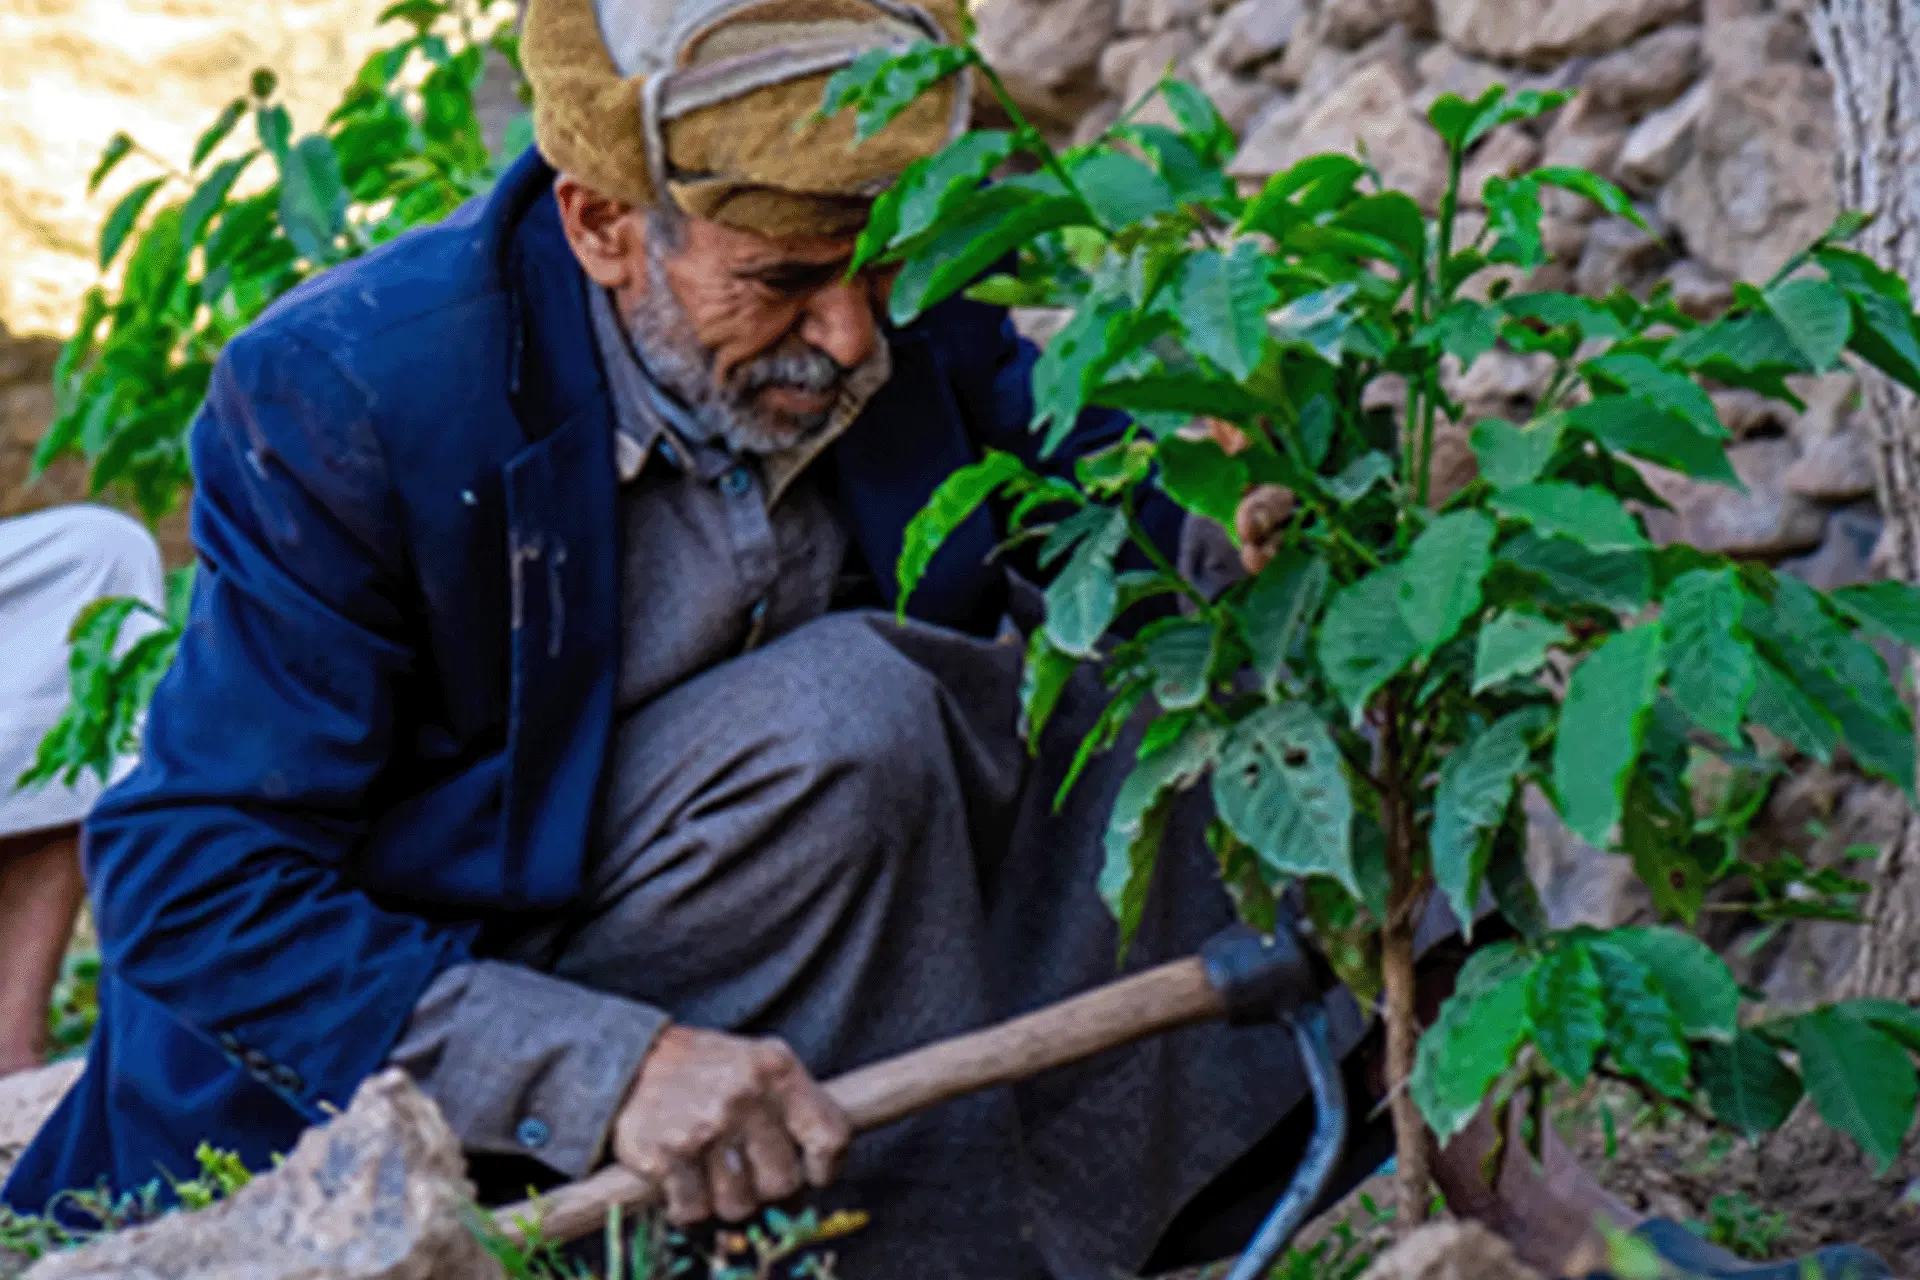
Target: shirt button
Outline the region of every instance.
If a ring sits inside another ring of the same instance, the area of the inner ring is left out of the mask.
[[[769,608],[767,599],[763,597],[755,602],[750,612],[750,621],[756,625],[764,621]]]
[[[527,1117],[520,1122],[516,1130],[516,1139],[524,1148],[537,1149],[545,1145],[551,1137],[549,1126],[543,1121],[535,1117]]]
[[[302,1077],[293,1069],[283,1064],[272,1068],[271,1080],[274,1085],[286,1093],[297,1094],[303,1092],[304,1084]]]
[[[744,464],[737,464],[721,476],[721,488],[729,496],[738,498],[745,495],[752,486],[752,476]]]
[[[661,439],[658,443],[658,453],[663,462],[670,467],[678,469],[680,464],[677,454],[671,443],[665,439]]]

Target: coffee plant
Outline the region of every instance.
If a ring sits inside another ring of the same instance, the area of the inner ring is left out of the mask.
[[[853,265],[892,264],[891,318],[902,324],[951,295],[1071,312],[1033,369],[1034,428],[1050,455],[1087,405],[1127,410],[1135,424],[1117,445],[1050,471],[993,452],[946,481],[911,525],[897,571],[903,603],[948,532],[989,502],[1012,539],[1039,538],[1048,611],[1028,649],[1023,712],[1037,734],[1078,664],[1097,663],[1112,699],[1074,766],[1145,725],[1109,825],[1100,889],[1127,940],[1137,926],[1174,796],[1208,786],[1219,871],[1245,919],[1271,929],[1288,894],[1330,959],[1363,1000],[1383,992],[1403,1225],[1427,1213],[1428,1132],[1445,1142],[1486,1105],[1533,1107],[1536,1143],[1551,1082],[1611,1078],[1751,1136],[1778,1126],[1803,1095],[1884,1166],[1914,1119],[1920,1012],[1889,1002],[1853,1001],[1782,1017],[1751,1007],[1724,963],[1689,931],[1708,898],[1767,918],[1851,918],[1861,886],[1835,872],[1743,860],[1737,839],[1787,752],[1855,763],[1914,792],[1914,725],[1876,643],[1920,645],[1920,592],[1891,581],[1823,593],[1765,567],[1648,539],[1641,512],[1663,506],[1643,468],[1739,487],[1708,386],[1742,387],[1799,406],[1790,379],[1861,360],[1920,391],[1920,334],[1907,284],[1844,245],[1864,222],[1848,215],[1764,285],[1739,284],[1724,315],[1701,324],[1656,292],[1593,299],[1525,287],[1544,260],[1542,193],[1554,188],[1640,222],[1624,193],[1587,171],[1550,167],[1461,191],[1466,154],[1493,129],[1559,109],[1564,94],[1527,92],[1439,98],[1427,116],[1449,153],[1449,182],[1433,216],[1355,157],[1318,154],[1244,193],[1223,172],[1235,139],[1201,92],[1170,79],[1087,146],[1052,148],[970,44],[869,56],[832,80],[822,111],[853,110],[866,137],[932,84],[963,69],[985,78],[1014,127],[970,132],[912,168],[876,204]],[[1668,924],[1638,929],[1551,929],[1524,866],[1523,792],[1536,786],[1578,837],[1629,859]],[[1231,532],[1249,494],[1289,494],[1254,575],[1212,595],[1181,575],[1134,515],[1148,486]],[[1516,936],[1475,950],[1435,1023],[1421,1035],[1414,1015],[1414,924],[1435,892],[1467,929],[1497,911]],[[1449,377],[1496,349],[1549,357],[1553,378],[1527,421],[1465,420]],[[1434,441],[1442,426],[1468,432],[1478,474],[1454,492],[1437,488]],[[1130,632],[1115,620],[1155,596],[1180,606]]]
[[[246,94],[227,104],[198,138],[184,170],[120,133],[110,141],[90,178],[91,191],[136,154],[159,170],[120,197],[103,224],[97,248],[103,282],[90,291],[53,372],[57,414],[33,456],[34,477],[62,456],[79,455],[90,465],[90,493],[116,492],[153,522],[171,512],[191,487],[188,435],[221,347],[280,296],[309,276],[364,252],[412,227],[438,220],[494,180],[504,165],[532,140],[524,112],[511,125],[501,156],[489,153],[473,100],[489,51],[517,60],[510,5],[478,11],[455,0],[401,0],[379,15],[410,29],[402,40],[369,56],[320,131],[297,137],[271,71],[254,71]],[[192,574],[184,569],[170,579],[167,615],[129,648],[121,636],[127,619],[154,611],[135,599],[98,601],[75,621],[69,649],[73,700],[19,783],[72,782],[88,769],[106,779],[115,760],[136,745],[139,715],[173,655]],[[237,143],[243,124],[252,134],[246,146]]]

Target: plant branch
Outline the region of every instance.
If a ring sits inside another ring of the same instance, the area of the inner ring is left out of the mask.
[[[1426,1124],[1407,1086],[1413,1071],[1419,1032],[1416,1007],[1413,908],[1419,892],[1414,858],[1416,835],[1405,769],[1402,718],[1398,695],[1391,688],[1382,701],[1383,720],[1378,752],[1389,886],[1387,919],[1382,922],[1381,955],[1387,1047],[1387,1079],[1396,1148],[1397,1228],[1408,1233],[1425,1220],[1429,1206],[1430,1148]]]

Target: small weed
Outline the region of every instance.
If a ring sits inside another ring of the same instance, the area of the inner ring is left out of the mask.
[[[237,1155],[202,1143],[195,1154],[200,1173],[192,1180],[155,1179],[139,1189],[115,1195],[103,1185],[88,1191],[70,1190],[56,1195],[45,1216],[18,1214],[0,1204],[0,1265],[17,1259],[31,1262],[47,1255],[83,1246],[98,1237],[148,1223],[177,1208],[188,1212],[209,1206],[234,1194],[252,1179]],[[162,1196],[169,1186],[175,1201],[171,1206]]]
[[[1741,1192],[1713,1196],[1708,1205],[1708,1221],[1704,1224],[1689,1221],[1688,1226],[1711,1242],[1751,1261],[1766,1261],[1791,1231],[1786,1215],[1778,1211],[1762,1209]]]
[[[1394,1215],[1391,1207],[1381,1206],[1364,1192],[1359,1198],[1356,1211],[1333,1226],[1325,1236],[1306,1248],[1290,1247],[1268,1275],[1268,1280],[1357,1280],[1376,1259],[1383,1246],[1383,1229],[1390,1225]]]
[[[98,1019],[98,987],[101,965],[97,951],[76,948],[68,953],[63,961],[60,975],[52,994],[48,1015],[49,1045],[55,1060],[77,1055],[85,1050]]]
[[[604,1238],[605,1274],[599,1277],[583,1263],[567,1257],[560,1245],[547,1239],[537,1220],[517,1222],[526,1242],[515,1242],[500,1231],[482,1209],[469,1210],[467,1224],[511,1280],[668,1280],[672,1277],[705,1280],[834,1280],[832,1255],[816,1252],[819,1246],[866,1226],[866,1214],[842,1211],[823,1217],[811,1208],[793,1216],[771,1208],[746,1227],[716,1232],[710,1253],[701,1251],[681,1233],[668,1228],[654,1215],[643,1216],[629,1229],[618,1207],[608,1214]]]

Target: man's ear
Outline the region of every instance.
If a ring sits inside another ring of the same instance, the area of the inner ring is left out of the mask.
[[[574,255],[589,278],[605,288],[618,290],[633,286],[645,287],[645,222],[635,207],[597,192],[564,173],[555,180],[554,190],[564,232]]]

